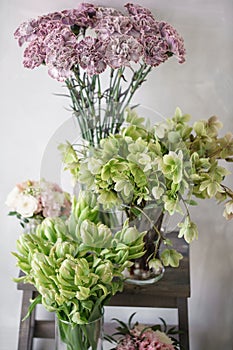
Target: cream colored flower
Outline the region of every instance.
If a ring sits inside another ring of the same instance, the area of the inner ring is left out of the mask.
[[[36,212],[38,205],[37,199],[30,195],[22,195],[18,196],[15,210],[23,217],[27,218],[28,217],[32,217],[35,212]]]
[[[225,205],[225,209],[223,213],[223,216],[228,220],[233,219],[233,200],[228,201]]]
[[[18,187],[16,186],[15,186],[12,191],[8,194],[5,204],[13,210],[16,210],[16,208],[19,196],[20,196],[20,191]]]
[[[165,333],[158,330],[155,331],[155,332],[158,338],[161,343],[168,344],[172,345],[173,343],[172,341]]]

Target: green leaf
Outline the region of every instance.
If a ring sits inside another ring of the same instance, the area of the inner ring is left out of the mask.
[[[179,238],[184,237],[187,243],[191,243],[193,240],[198,238],[198,230],[197,225],[193,222],[191,221],[189,216],[187,216],[184,221],[184,222],[178,224],[178,227],[180,227],[180,231],[178,236]]]
[[[179,261],[183,258],[182,254],[178,253],[175,249],[166,249],[161,253],[160,257],[162,261],[164,266],[169,266],[169,265],[173,267],[178,267],[179,265]]]
[[[30,306],[29,307],[28,311],[26,315],[23,319],[22,321],[23,321],[28,318],[36,306],[37,305],[42,303],[42,296],[39,294],[34,300],[30,300],[31,302]]]
[[[15,211],[10,211],[8,214],[8,216],[13,216],[17,215],[17,212]]]
[[[138,116],[137,111],[133,109],[127,108],[126,110],[127,112],[126,121],[133,125],[140,126],[145,122],[144,118]]]
[[[193,126],[194,130],[198,136],[206,136],[206,131],[205,126],[206,128],[206,122],[204,121],[197,121],[199,122],[195,122]]]

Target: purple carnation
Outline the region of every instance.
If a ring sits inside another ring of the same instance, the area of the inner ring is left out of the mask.
[[[114,69],[126,66],[130,66],[131,61],[137,63],[142,56],[145,63],[152,66],[157,66],[173,55],[177,56],[180,63],[185,61],[185,52],[183,39],[172,26],[164,22],[157,22],[154,18],[152,12],[145,8],[135,4],[129,3],[125,5],[128,15],[125,15],[121,12],[113,8],[98,7],[92,4],[86,3],[81,3],[78,7],[74,9],[51,13],[23,23],[18,27],[14,34],[20,46],[27,42],[29,43],[24,53],[24,66],[32,69],[44,63],[48,65],[49,73],[52,77],[62,81],[72,74],[72,70],[75,65],[79,65],[91,75],[102,73],[108,65]],[[84,37],[87,28],[94,28],[95,32],[95,38]],[[74,30],[73,25],[84,29],[79,31]],[[79,39],[84,36],[83,40]]]
[[[155,18],[154,17],[151,11],[148,9],[136,4],[128,3],[125,5],[124,5],[130,15],[141,15],[150,16],[151,18]]]
[[[138,5],[128,4],[124,5],[128,9],[130,19],[133,26],[133,30],[131,34],[136,37],[141,37],[147,35],[156,35],[158,32],[158,24],[155,20],[152,13],[149,10]]]
[[[175,28],[173,27],[169,24],[165,22],[160,22],[159,24],[159,28],[161,35],[166,41],[169,47],[169,51],[177,57],[179,61],[179,63],[184,63],[185,61],[185,53],[184,42],[183,38],[179,35]]]
[[[100,20],[106,17],[111,16],[115,16],[115,17],[119,16],[123,16],[122,12],[119,11],[114,8],[104,7],[97,7],[97,11],[96,16],[98,20]]]
[[[118,16],[108,16],[101,19],[98,24],[95,28],[95,32],[96,31],[98,36],[101,40],[105,40],[109,38],[110,36],[118,34],[126,34],[132,29],[132,25],[130,19],[125,16],[122,15]]]
[[[166,61],[169,57],[168,53],[169,49],[168,43],[159,36],[149,36],[144,39],[143,44],[144,53],[143,58],[146,64],[153,66],[157,66],[162,63]]]
[[[59,21],[44,21],[44,19],[40,21],[38,26],[36,30],[36,36],[42,40],[45,40],[47,36],[51,34],[55,31],[62,31],[63,28],[67,28]]]
[[[157,23],[154,19],[149,16],[143,15],[136,15],[131,17],[131,21],[133,25],[134,30],[138,33],[140,37],[147,35],[156,35],[158,32],[158,27]]]
[[[37,39],[31,42],[25,50],[24,52],[24,56],[23,65],[27,68],[33,69],[36,67],[40,66],[45,60],[46,55],[45,48],[43,42],[38,37]]]
[[[15,30],[14,36],[18,41],[19,45],[22,46],[25,42],[29,42],[35,39],[40,36],[45,36],[51,32],[57,25],[69,26],[75,24],[81,27],[93,27],[96,21],[95,15],[97,11],[94,5],[90,4],[80,4],[77,9],[67,10],[47,14],[26,22],[24,22]]]
[[[25,42],[30,42],[40,37],[43,39],[42,37],[44,37],[52,31],[56,27],[61,25],[60,21],[62,17],[59,12],[56,12],[54,13],[39,17],[30,21],[22,23],[17,29],[14,34],[14,38],[18,39],[18,42],[21,47]]]
[[[15,39],[19,40],[18,41],[19,46],[22,46],[25,42],[29,42],[36,38],[37,36],[35,33],[38,24],[37,20],[33,20],[35,19],[26,22],[23,22],[16,30],[14,34]]]
[[[62,16],[61,12],[55,12],[53,13],[49,13],[49,14],[38,17],[38,19],[40,23],[45,22],[60,21],[61,21],[62,17]]]
[[[142,54],[142,47],[140,43],[134,38],[131,36],[126,35],[122,35],[118,36],[117,35],[110,38],[106,50],[106,55],[107,63],[113,68],[119,68],[123,66],[130,66],[130,62],[132,61],[134,62],[138,62]]]
[[[86,70],[88,74],[92,75],[101,73],[106,69],[105,54],[105,47],[103,43],[97,39],[90,37],[86,37],[86,38],[82,40],[78,43],[76,51],[77,53],[78,62],[82,68]]]
[[[59,28],[53,31],[47,36],[45,40],[46,52],[46,57],[45,61],[48,67],[48,71],[51,76],[59,81],[63,81],[71,75],[71,69],[77,60],[76,48],[77,42],[76,36],[72,33],[70,29],[66,27],[62,28]]]
[[[96,18],[97,10],[95,6],[91,4],[85,3],[81,3],[83,4],[79,4],[77,9],[65,10],[61,12],[63,16],[62,19],[62,23],[66,24],[67,25],[76,25],[80,27],[84,27],[85,28],[90,27],[92,28],[95,24],[97,19]]]

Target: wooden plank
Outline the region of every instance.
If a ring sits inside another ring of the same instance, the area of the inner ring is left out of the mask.
[[[39,338],[54,339],[55,337],[55,321],[53,320],[35,320],[34,336],[35,338]]]
[[[180,342],[185,350],[189,350],[189,329],[188,314],[188,310],[187,299],[185,298],[178,298],[177,303],[178,311],[178,315],[179,329],[182,333],[179,336],[179,338]]]
[[[31,314],[28,318],[23,321],[23,319],[26,315],[28,311],[28,308],[30,304],[30,299],[34,297],[33,296],[34,292],[30,290],[25,290],[23,293],[21,312],[19,331],[18,342],[18,350],[32,350],[33,336],[34,331],[35,315],[35,310],[33,310]]]

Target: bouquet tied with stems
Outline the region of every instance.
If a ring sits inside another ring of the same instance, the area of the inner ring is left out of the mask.
[[[72,109],[77,119],[80,129],[83,138],[93,145],[99,144],[100,140],[111,134],[117,133],[123,121],[124,109],[129,105],[137,89],[143,84],[153,67],[157,67],[173,56],[177,57],[179,63],[183,63],[185,59],[185,52],[183,39],[171,25],[163,21],[156,20],[150,10],[138,5],[130,3],[125,4],[125,13],[113,8],[103,7],[87,3],[81,3],[76,8],[48,14],[22,23],[15,32],[15,36],[20,46],[26,43],[23,63],[26,68],[33,69],[42,65],[46,65],[50,76],[57,80],[65,83],[72,101]],[[105,81],[108,76],[109,82],[105,88]]]
[[[47,217],[60,217],[64,219],[70,216],[71,204],[70,195],[62,190],[57,184],[42,179],[41,181],[28,180],[18,184],[14,187],[7,197],[6,204],[10,209],[9,216],[16,216],[20,221],[21,227],[27,228],[27,226],[32,227],[40,223]]]
[[[81,192],[78,199],[74,198],[71,215],[67,223],[60,218],[47,218],[36,228],[36,232],[22,235],[17,242],[17,252],[13,253],[17,260],[17,266],[26,274],[14,280],[18,282],[26,282],[34,285],[39,294],[32,302],[29,312],[40,302],[48,311],[56,313],[61,339],[67,346],[67,350],[74,350],[78,348],[84,350],[98,350],[98,338],[95,338],[95,321],[100,319],[103,315],[103,307],[116,292],[122,291],[124,278],[123,270],[131,264],[131,260],[143,255],[144,245],[143,238],[146,232],[138,232],[135,227],[130,227],[127,220],[124,225],[114,236],[109,228],[100,221],[98,205],[95,196],[89,192]]]
[[[168,327],[165,321],[161,317],[162,324],[151,325],[149,326],[136,322],[132,324],[132,320],[136,313],[133,313],[129,318],[127,324],[117,319],[112,319],[117,321],[118,325],[116,328],[117,332],[110,336],[106,336],[106,339],[112,343],[117,344],[111,350],[172,350],[180,350],[179,343],[175,337],[174,339],[175,334],[179,333],[175,327]]]

